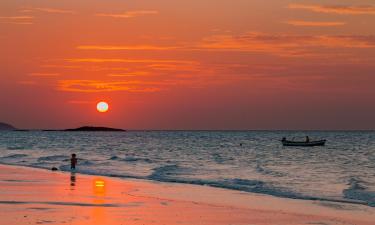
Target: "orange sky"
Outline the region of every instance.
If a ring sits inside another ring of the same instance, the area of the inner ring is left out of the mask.
[[[111,126],[129,129],[375,129],[375,2],[371,0],[306,1],[270,0],[143,0],[131,1],[109,0],[62,0],[58,1],[36,0],[1,0],[0,5],[0,120],[22,128],[61,128],[89,125]],[[101,114],[96,111],[96,103],[102,100],[107,101],[112,109],[107,113]]]

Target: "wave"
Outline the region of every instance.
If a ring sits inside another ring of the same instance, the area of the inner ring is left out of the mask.
[[[112,157],[108,159],[110,160],[114,160],[128,162],[141,162],[150,163],[154,162],[152,160],[147,158],[133,157],[129,156],[124,158],[121,158],[117,156],[112,156]]]
[[[24,146],[8,146],[7,149],[10,150],[23,150],[27,148]]]
[[[359,199],[334,199],[322,197],[309,196],[297,193],[287,189],[274,186],[271,184],[258,180],[251,180],[235,178],[235,179],[214,180],[194,179],[175,178],[168,176],[163,176],[163,174],[170,175],[177,172],[170,172],[170,171],[179,167],[175,165],[169,165],[162,167],[158,168],[153,174],[146,178],[149,179],[164,182],[177,183],[198,185],[215,187],[219,188],[242,191],[252,193],[265,194],[277,197],[305,200],[320,201],[330,202],[345,203],[365,205],[375,207],[375,205],[371,204],[370,202]]]
[[[54,155],[52,156],[39,157],[38,160],[39,161],[68,161],[68,157],[65,155]]]
[[[153,169],[155,171],[150,175],[148,177],[149,179],[163,181],[167,179],[168,179],[168,177],[175,175],[177,175],[179,171],[182,171],[183,169],[177,165],[173,164],[175,165],[166,165],[158,167]]]
[[[221,164],[225,162],[225,160],[220,154],[216,153],[212,155],[213,158],[216,163]]]
[[[375,207],[375,192],[371,191],[370,192],[366,186],[366,182],[365,182],[358,178],[353,177],[349,179],[349,188],[344,190],[343,191],[344,198],[348,199],[359,200],[365,202],[369,205]]]
[[[1,159],[17,159],[22,158],[28,156],[25,154],[12,154],[7,156],[1,157],[0,158]]]
[[[201,185],[221,188],[249,192],[254,193],[258,193],[267,194],[279,197],[293,198],[304,199],[317,199],[312,197],[308,197],[295,193],[291,191],[283,190],[282,188],[276,187],[259,180],[252,180],[236,178],[232,179],[214,180],[196,179],[190,178],[192,179],[178,177],[177,175],[185,174],[190,172],[194,169],[191,168],[181,167],[175,164],[170,165],[166,165],[155,168],[153,173],[146,178],[149,179],[164,182],[183,183],[188,184]]]
[[[269,175],[277,177],[281,177],[285,176],[285,173],[280,172],[271,170],[261,166],[258,162],[256,166],[256,171],[260,173],[265,175]]]
[[[78,168],[75,172],[83,174],[122,178],[129,178],[136,179],[151,180],[163,182],[176,183],[197,185],[213,187],[246,192],[271,195],[277,197],[305,200],[323,201],[328,202],[345,203],[365,205],[375,207],[374,201],[375,193],[371,192],[364,192],[365,188],[361,186],[360,181],[353,179],[351,182],[351,188],[345,190],[345,199],[333,199],[321,197],[308,196],[294,192],[288,189],[278,187],[260,180],[252,180],[236,178],[232,179],[215,180],[186,178],[181,178],[176,175],[185,174],[191,172],[192,168],[181,167],[175,164],[167,165],[154,168],[154,172],[148,176],[137,176],[129,174],[115,174],[101,170]],[[70,165],[62,165],[58,167],[61,171],[70,172]],[[51,169],[49,168],[43,168],[36,164],[26,166],[43,169]],[[87,165],[91,165],[91,162],[86,161]],[[15,165],[8,163],[4,163],[2,164]]]

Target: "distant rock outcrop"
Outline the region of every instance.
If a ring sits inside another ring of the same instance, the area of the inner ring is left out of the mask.
[[[49,130],[51,129],[45,130],[41,130],[44,131],[61,131],[59,132],[68,131],[76,131],[93,132],[97,131],[120,132],[125,132],[126,130],[114,128],[104,127],[85,126],[84,126],[82,127],[70,129],[56,130]]]
[[[67,129],[62,131],[108,131],[112,132],[114,131],[119,132],[123,132],[127,130],[113,128],[103,127],[97,127],[87,126],[83,126],[85,127],[81,127],[73,129]]]
[[[12,131],[17,129],[11,125],[5,123],[1,123],[0,121],[0,131]]]

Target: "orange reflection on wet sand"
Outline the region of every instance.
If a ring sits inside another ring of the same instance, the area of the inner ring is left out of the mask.
[[[178,184],[170,184],[154,182],[88,176],[80,174],[71,174],[19,167],[0,165],[0,218],[0,225],[31,224],[63,224],[80,225],[93,224],[114,225],[125,224],[129,225],[152,224],[190,224],[213,224],[217,225],[232,224],[244,225],[249,224],[269,224],[286,225],[309,224],[338,224],[372,225],[375,220],[375,209],[367,206],[337,203],[325,203],[317,201],[307,201],[284,199],[268,196],[251,194],[208,187]]]
[[[101,206],[105,204],[106,184],[104,180],[99,178],[95,178],[93,181],[93,195],[94,193],[93,204],[96,205],[101,205],[92,208],[92,219],[95,225],[96,224],[107,224],[108,222],[106,218],[108,217],[106,208]]]
[[[97,196],[104,196],[105,194],[105,192],[106,184],[104,180],[96,178],[93,183],[94,183],[93,188],[94,186],[93,190],[94,188],[94,194]]]

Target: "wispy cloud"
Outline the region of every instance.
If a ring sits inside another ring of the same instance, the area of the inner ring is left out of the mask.
[[[0,23],[13,24],[26,25],[30,25],[34,23],[34,16],[30,15],[30,13],[36,12],[40,12],[58,14],[75,14],[75,12],[71,10],[58,9],[52,8],[46,8],[33,7],[29,8],[24,8],[18,11],[23,14],[27,14],[28,15],[10,16],[0,16]]]
[[[193,43],[185,43],[182,45],[162,46],[154,45],[139,45],[133,46],[123,45],[81,45],[76,48],[84,50],[112,51],[131,50],[146,50],[195,51],[218,51],[245,52],[264,53],[281,56],[287,56],[291,57],[298,56],[316,56],[318,48],[321,52],[323,48],[375,48],[375,36],[367,35],[301,35],[279,34],[256,32],[248,32],[243,34],[237,35],[227,33],[223,34],[212,35],[202,39],[201,41]],[[174,64],[178,63],[193,64],[197,62],[189,61],[170,60],[118,59],[85,58],[79,59],[67,59],[67,61],[74,62],[91,62],[95,63],[104,62],[144,63],[154,64],[156,69],[160,69],[164,70],[173,69],[176,65],[169,66],[160,64]],[[285,23],[295,26],[322,27],[343,26],[345,22],[317,22],[292,20]]]
[[[298,35],[278,34],[274,34],[255,32],[249,32],[242,35],[215,35],[204,39],[199,48],[220,51],[233,51],[256,52],[272,54],[282,56],[308,56],[316,53],[324,48],[375,48],[375,36],[337,35]]]
[[[143,71],[134,71],[136,72],[124,73],[113,73],[107,74],[107,76],[112,77],[130,77],[143,76],[151,74],[149,73],[151,72]]]
[[[69,59],[65,59],[65,61],[72,62],[81,63],[79,62],[96,63],[172,63],[189,64],[193,64],[198,63],[194,61],[180,60],[173,60],[151,59],[131,59],[111,58],[71,58]]]
[[[71,92],[95,93],[98,92],[113,92],[117,91],[138,92],[154,92],[160,90],[159,86],[163,84],[162,82],[148,82],[136,80],[130,81],[112,81],[90,80],[60,80],[58,86],[58,90],[62,91]]]
[[[19,81],[18,84],[25,85],[37,85],[37,82],[36,81],[24,80],[23,81]]]
[[[0,19],[15,20],[25,20],[32,19],[35,17],[31,16],[0,16]]]
[[[20,10],[20,12],[28,13],[29,12],[40,12],[56,14],[75,14],[76,12],[72,10],[61,9],[53,8],[49,8],[35,7],[31,7],[29,8],[25,8]]]
[[[23,22],[9,21],[0,21],[0,23],[5,24],[9,24],[24,25],[31,25],[34,23],[32,22]]]
[[[320,22],[314,21],[308,21],[294,20],[290,20],[285,22],[286,23],[290,25],[296,26],[313,27],[327,27],[342,26],[346,24],[345,22],[326,22],[318,21]]]
[[[186,71],[190,71],[194,72],[202,71],[202,68],[197,64],[167,64],[153,63],[155,64],[150,64],[146,66],[149,68],[150,68],[155,71],[181,71],[179,72]]]
[[[148,45],[144,45],[126,46],[106,45],[80,45],[82,46],[78,46],[77,49],[84,50],[173,50],[181,48],[177,46],[162,46]]]
[[[25,25],[29,25],[33,24],[33,21],[34,17],[32,16],[0,16],[0,23],[11,24]]]
[[[158,11],[154,10],[139,10],[137,11],[129,11],[122,13],[115,14],[113,13],[97,13],[96,16],[106,17],[119,18],[130,18],[147,15],[155,15],[159,13]]]
[[[83,105],[91,104],[95,104],[95,101],[90,101],[76,100],[71,100],[66,103],[73,104],[85,104]]]
[[[29,76],[36,77],[56,77],[60,75],[61,74],[55,73],[30,73]]]
[[[369,6],[371,5],[364,6],[360,6],[330,5],[319,5],[299,4],[290,4],[287,8],[294,9],[298,9],[307,10],[320,13],[331,13],[335,14],[352,15],[375,15],[375,6]]]
[[[43,64],[45,65],[40,65],[40,67],[45,68],[57,68],[70,69],[74,69],[81,68],[80,66],[76,65],[59,65],[47,64]]]

